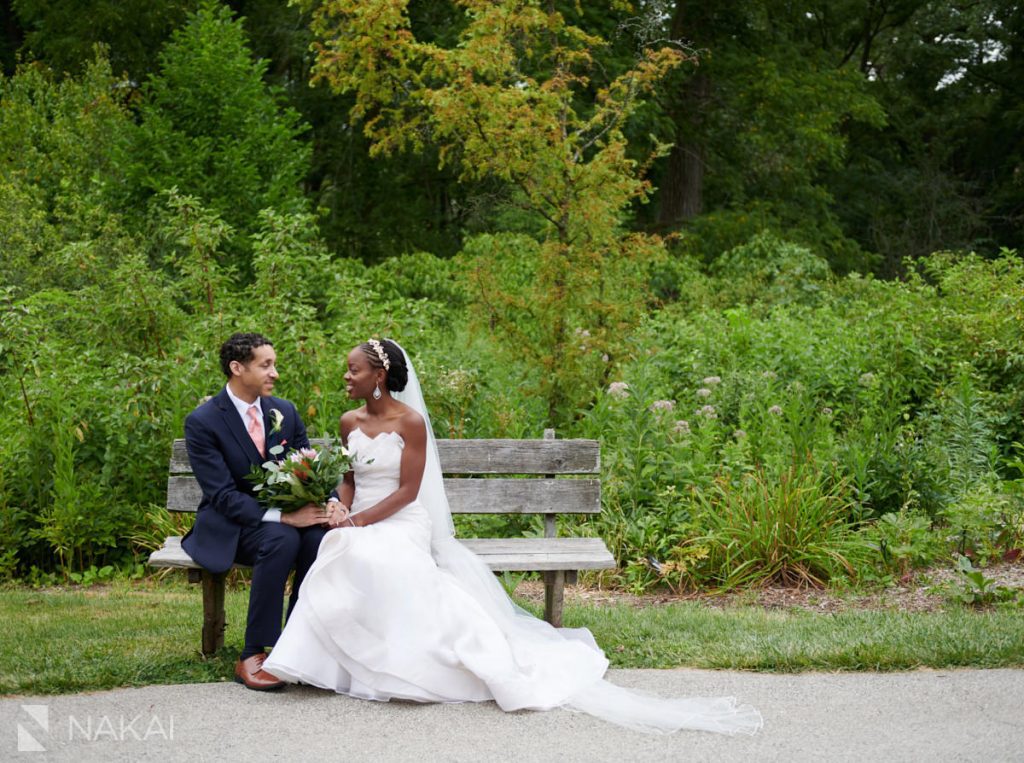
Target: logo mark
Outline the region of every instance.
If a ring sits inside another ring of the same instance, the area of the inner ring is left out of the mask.
[[[45,748],[34,735],[40,731],[49,734],[49,707],[45,705],[21,705],[21,709],[32,719],[34,727],[31,731],[20,723],[17,724],[18,740],[17,751],[22,752],[44,752]]]

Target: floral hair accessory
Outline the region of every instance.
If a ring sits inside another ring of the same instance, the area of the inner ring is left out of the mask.
[[[390,371],[390,361],[381,344],[378,340],[370,338],[367,342],[375,352],[378,358],[386,371]]]

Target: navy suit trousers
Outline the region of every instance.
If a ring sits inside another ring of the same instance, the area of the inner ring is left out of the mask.
[[[253,567],[245,642],[246,648],[261,648],[274,645],[281,633],[284,592],[290,570],[294,567],[296,571],[287,611],[289,616],[296,602],[302,581],[313,562],[326,529],[322,527],[297,528],[274,522],[263,522],[257,527],[242,527],[236,557],[237,562]]]

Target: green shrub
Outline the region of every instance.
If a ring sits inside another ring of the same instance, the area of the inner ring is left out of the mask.
[[[765,583],[822,586],[837,578],[855,580],[868,565],[868,549],[854,531],[851,522],[853,505],[845,481],[834,481],[831,475],[812,462],[797,463],[775,475],[759,470],[734,481],[719,478],[711,491],[695,494],[698,515],[695,521],[704,531],[689,541],[691,545],[707,549],[707,557],[701,561],[701,568],[708,581],[725,588]]]
[[[929,565],[938,557],[943,548],[939,536],[932,531],[932,523],[928,516],[914,510],[901,510],[900,512],[885,514],[876,522],[865,528],[863,532],[869,546],[878,552],[882,568],[889,571],[902,578],[909,574],[911,570]]]
[[[822,295],[831,273],[827,260],[813,253],[810,249],[781,239],[769,232],[764,231],[752,237],[745,243],[728,250],[712,262],[711,271],[726,288],[723,295],[727,295],[736,303],[750,303],[756,301],[775,303],[817,301]]]

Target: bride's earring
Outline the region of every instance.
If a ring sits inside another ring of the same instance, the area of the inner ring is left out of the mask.
[[[376,384],[372,395],[375,400],[379,400],[381,398],[382,394],[378,384]]]

